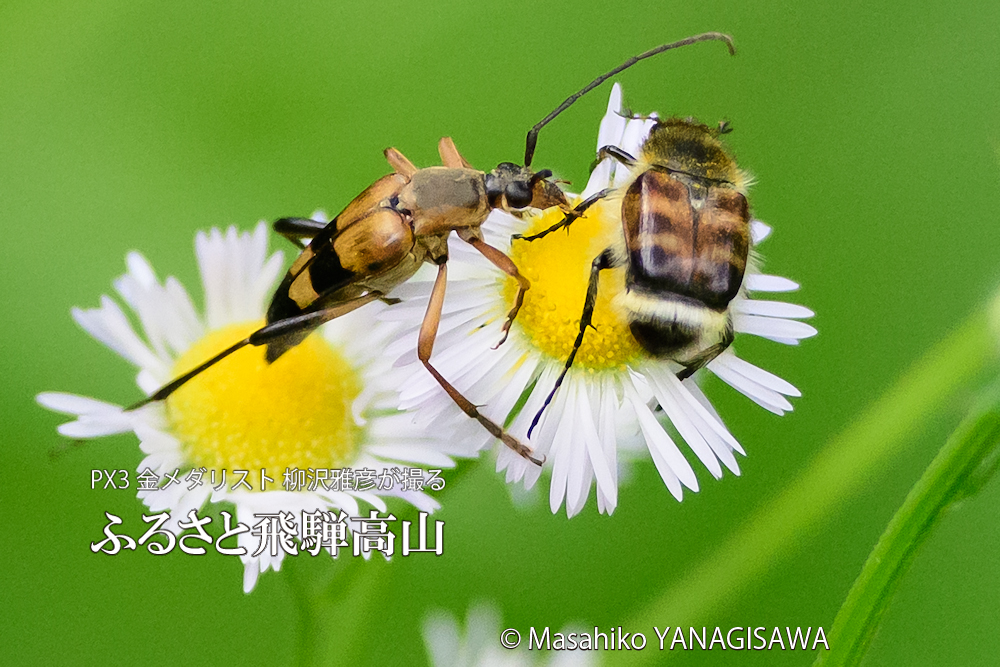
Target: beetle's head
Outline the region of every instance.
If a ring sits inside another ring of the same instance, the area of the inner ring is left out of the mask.
[[[569,205],[562,190],[553,182],[549,180],[553,173],[549,170],[534,172],[529,168],[506,162],[500,164],[485,176],[487,198],[491,207],[499,208],[515,215],[523,214],[529,208],[542,210],[555,206],[568,209]]]

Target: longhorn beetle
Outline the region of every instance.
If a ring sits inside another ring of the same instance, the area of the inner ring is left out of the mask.
[[[413,276],[424,261],[439,267],[419,334],[417,352],[420,361],[449,396],[466,413],[518,454],[540,466],[542,461],[532,456],[532,451],[483,414],[432,365],[430,361],[443,307],[447,278],[447,241],[452,230],[501,270],[519,282],[519,290],[502,329],[502,345],[530,285],[507,255],[484,242],[479,229],[494,208],[517,215],[529,208],[544,209],[557,206],[570,218],[581,216],[587,202],[572,210],[563,192],[550,180],[551,170],[532,171],[530,167],[540,129],[591,89],[642,59],[664,51],[700,41],[721,40],[731,45],[731,38],[720,33],[705,33],[647,51],[600,77],[570,97],[529,131],[526,141],[525,166],[504,162],[488,173],[472,169],[448,137],[442,138],[438,147],[443,166],[418,169],[395,148],[386,149],[385,156],[394,171],[368,187],[328,224],[304,218],[282,218],[273,223],[274,230],[303,249],[274,293],[266,315],[266,325],[129,407],[130,411],[151,402],[163,400],[191,379],[245,346],[266,346],[266,360],[273,362],[324,323],[378,299],[392,303],[387,293]]]

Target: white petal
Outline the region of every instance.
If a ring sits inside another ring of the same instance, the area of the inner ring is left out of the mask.
[[[747,289],[751,291],[774,292],[784,292],[799,290],[799,285],[793,281],[783,277],[759,274],[748,274],[746,278]]]
[[[728,443],[719,438],[715,440],[709,439],[712,449],[727,468],[736,475],[740,475],[740,469],[737,461],[733,453],[735,451],[745,456],[744,450],[738,444],[735,448]],[[684,387],[698,403],[724,427],[724,423],[699,386],[692,377],[682,383]]]
[[[156,471],[171,470],[175,467],[180,467],[184,459],[181,443],[170,434],[142,423],[136,423],[135,431],[140,440],[140,450],[151,456],[156,456],[161,465],[156,467],[150,466]]]
[[[574,443],[573,439],[575,419],[567,408],[568,397],[569,391],[558,391],[550,407],[557,417],[545,424],[546,430],[554,430],[554,434],[543,431],[544,440],[552,442],[551,448],[552,472],[549,497],[551,512],[557,513],[566,495]]]
[[[340,492],[333,492],[323,494],[332,500],[335,506],[342,509],[350,516],[360,516],[360,507],[354,497],[349,494]]]
[[[248,274],[247,269],[252,260],[249,254],[250,247],[240,248],[241,235],[233,224],[226,229],[226,249],[227,293],[229,309],[227,318],[228,322],[242,321],[251,318],[243,316],[247,300],[246,287],[248,283]]]
[[[194,307],[191,297],[181,283],[172,276],[168,276],[165,285],[165,292],[170,304],[170,312],[175,319],[171,328],[168,332],[168,343],[177,355],[185,351],[204,334],[204,327]]]
[[[524,224],[521,220],[507,212],[500,209],[493,209],[488,216],[483,225],[483,231],[488,235],[494,235],[491,244],[497,241],[501,241],[505,244],[509,243],[510,235],[519,231],[523,228]],[[461,243],[460,246],[464,246],[467,244]]]
[[[601,386],[596,387],[597,395],[597,402],[592,401],[585,384],[578,407],[578,418],[592,469],[599,489],[604,489],[603,493],[607,496],[609,492],[615,499],[612,506],[616,503],[616,494],[614,474],[607,457],[598,427],[594,420],[595,411],[599,416],[605,408],[602,404]],[[589,479],[587,483],[589,488]]]
[[[715,375],[762,407],[780,416],[786,412],[792,410],[792,405],[779,393],[764,386],[734,370],[729,364],[733,355],[719,355],[708,367]]]
[[[698,490],[697,478],[687,461],[656,419],[647,405],[639,399],[637,394],[626,382],[626,389],[654,462],[664,482],[670,491],[680,501],[682,497],[681,483],[694,491]]]
[[[426,494],[421,492],[406,491],[404,492],[399,492],[398,496],[414,507],[419,511],[423,511],[428,513],[432,513],[441,508],[441,504]]]
[[[221,233],[216,227],[207,233],[199,231],[195,238],[196,253],[205,296],[205,314],[207,325],[210,330],[217,329],[232,321],[228,318],[227,296],[228,285],[224,271],[224,266],[226,261],[224,244]]]
[[[742,451],[738,442],[721,421],[713,418],[713,414],[708,411],[696,400],[692,394],[684,389],[680,382],[673,374],[662,373],[660,378],[681,391],[676,391],[676,396],[692,411],[717,435],[732,448]]]
[[[671,494],[680,502],[684,496],[680,481],[672,469],[667,457],[672,448],[676,449],[671,441],[644,404],[638,401],[632,402],[644,438],[658,472]]]
[[[151,266],[144,256],[136,252],[130,252],[127,257],[128,273],[114,281],[115,287],[129,306],[138,314],[145,334],[160,361],[167,366],[172,364],[174,354],[184,351],[201,335],[203,328],[196,315],[189,296],[177,280],[171,276],[163,286],[158,282]]]
[[[542,371],[536,382],[533,390],[519,413],[510,426],[510,432],[518,436],[527,436],[527,432],[536,415],[543,405],[562,369],[552,364],[540,364]],[[548,444],[551,440],[543,436],[550,420],[554,422],[558,421],[558,416],[551,403],[545,410],[534,432],[531,445],[537,454],[545,455],[548,451]],[[562,394],[557,391],[553,400],[558,399]]]
[[[104,413],[109,414],[120,413],[122,409],[120,406],[91,398],[77,395],[58,392],[44,392],[36,395],[36,401],[42,406],[53,411],[71,415],[97,414]]]
[[[251,560],[244,563],[244,567],[243,590],[245,594],[251,593],[255,587],[260,574],[260,564],[258,560]]]
[[[654,374],[653,368],[645,367],[643,372],[651,379],[656,390],[657,399],[660,405],[681,436],[700,460],[714,477],[718,479],[723,475],[719,462],[701,431],[700,424],[686,413],[687,406],[677,394],[678,390],[684,391],[682,387],[676,386],[665,377],[658,377],[659,373]],[[673,374],[668,371],[662,374],[673,378]],[[674,379],[678,386],[681,381]],[[713,435],[709,429],[708,436]]]
[[[352,494],[359,499],[367,503],[380,512],[384,512],[387,510],[387,506],[381,497],[372,493],[357,491],[352,492]]]
[[[722,362],[734,371],[763,386],[787,396],[800,397],[801,393],[795,386],[779,377],[740,358],[731,352],[728,351],[719,357],[724,357]]]
[[[639,157],[642,145],[647,137],[655,122],[652,118],[646,119],[640,119],[636,118],[627,120],[626,128],[621,141],[620,148],[626,153],[635,157]],[[615,171],[615,185],[620,186],[628,179],[629,173],[627,169],[623,168]]]
[[[426,300],[429,296],[432,283],[427,281],[420,281],[414,278],[393,289],[392,296],[408,301],[417,298],[423,298],[426,306]],[[385,311],[386,316],[396,311],[396,307]],[[449,293],[453,291],[453,289],[449,289]]]
[[[795,346],[799,345],[800,340],[780,337],[767,337],[767,339],[776,342],[787,345]]]
[[[780,338],[799,339],[811,337],[817,333],[816,329],[808,324],[798,321],[736,313],[733,319],[735,331],[755,335],[766,338]]]
[[[121,308],[107,296],[101,295],[101,308],[84,310],[75,308],[71,311],[74,320],[92,336],[135,365],[159,374],[167,372],[167,367],[136,334]]]
[[[621,142],[628,121],[620,114],[621,104],[621,86],[616,82],[612,88],[606,113],[601,122],[598,136],[597,151],[606,146],[618,146]],[[627,171],[625,167],[620,165],[611,158],[606,158],[599,163],[592,173],[585,188],[580,195],[583,200],[612,184],[615,171],[619,169]]]
[[[425,448],[403,445],[380,445],[368,447],[368,451],[373,455],[382,458],[397,461],[413,463],[429,466],[448,468],[454,467],[454,461],[448,456],[430,448]]]
[[[708,463],[717,456],[728,468],[738,470],[735,459],[731,454],[732,450],[744,453],[739,443],[722,422],[714,410],[704,407],[708,402],[699,390],[697,396],[691,389],[692,385],[697,390],[695,383],[682,383],[671,372],[648,366],[644,370],[652,381],[657,390],[657,394],[662,406],[677,429],[716,478],[721,477],[721,470],[716,463]],[[714,455],[709,460],[706,452],[697,450],[687,434],[692,430],[695,434],[694,438],[696,442],[701,438]],[[665,399],[674,406],[672,411],[668,410]]]
[[[62,424],[57,427],[58,433],[68,438],[79,439],[89,439],[127,432],[131,430],[131,422],[126,418],[116,420],[108,419],[94,419],[84,416],[75,421]]]
[[[618,472],[617,459],[618,449],[616,439],[616,415],[621,407],[612,381],[604,381],[598,388],[598,435],[605,460],[609,469],[610,479],[609,483],[602,484],[600,475],[596,478],[598,482],[597,493],[600,512],[609,514],[613,513],[617,505]],[[597,467],[595,463],[595,475]]]
[[[791,318],[795,319],[808,318],[814,315],[813,311],[800,305],[782,302],[751,299],[739,299],[733,302],[733,311],[749,315],[757,315],[775,318]]]
[[[509,414],[518,400],[530,383],[535,374],[539,362],[536,357],[510,350],[507,360],[507,372],[502,380],[504,387],[502,391],[490,400],[490,404],[495,406],[499,414]],[[513,374],[510,369],[514,369]]]
[[[136,384],[145,394],[150,395],[167,382],[169,378],[167,374],[163,373],[152,373],[146,370],[141,370],[136,377]]]
[[[618,146],[626,127],[626,119],[621,115],[622,95],[621,84],[614,82],[610,94],[606,112],[600,123],[596,149],[598,150],[609,145]]]
[[[700,374],[695,375],[686,379],[682,383],[689,392],[719,424],[725,426],[725,422],[715,409],[713,405],[705,395],[698,382]]]
[[[574,382],[573,386],[566,388],[572,390],[568,408],[576,414],[576,418],[571,420],[573,431],[570,442],[572,447],[571,464],[567,481],[567,493],[566,502],[567,518],[571,518],[580,512],[586,501],[593,477],[593,470],[590,462],[592,451],[596,444],[596,430],[593,426],[592,417],[589,422],[590,432],[586,431],[589,423],[581,417],[584,412],[592,416],[592,408],[583,396],[584,382]]]
[[[616,161],[611,158],[605,158],[599,162],[589,177],[587,185],[580,194],[581,200],[588,198],[610,185],[613,181],[613,170],[617,165]]]
[[[751,229],[751,238],[754,245],[758,244],[767,238],[772,233],[772,228],[768,225],[758,220],[752,220],[750,225]]]

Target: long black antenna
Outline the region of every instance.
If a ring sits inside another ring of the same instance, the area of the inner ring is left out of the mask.
[[[731,36],[718,32],[709,32],[689,37],[679,41],[659,46],[629,59],[614,69],[598,77],[582,89],[569,97],[541,121],[532,127],[527,136],[524,166],[530,166],[537,142],[537,136],[541,128],[551,121],[581,97],[608,79],[630,67],[639,61],[669,50],[704,41],[722,41],[726,43],[731,55],[735,55],[736,51]]]

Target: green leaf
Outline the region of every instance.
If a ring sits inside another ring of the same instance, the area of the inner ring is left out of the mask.
[[[838,667],[857,665],[863,658],[896,588],[918,549],[947,508],[956,501],[978,491],[997,468],[1000,437],[1000,388],[993,388],[958,427],[911,490],[872,551],[835,620],[829,637],[831,652],[818,655],[815,666]]]

